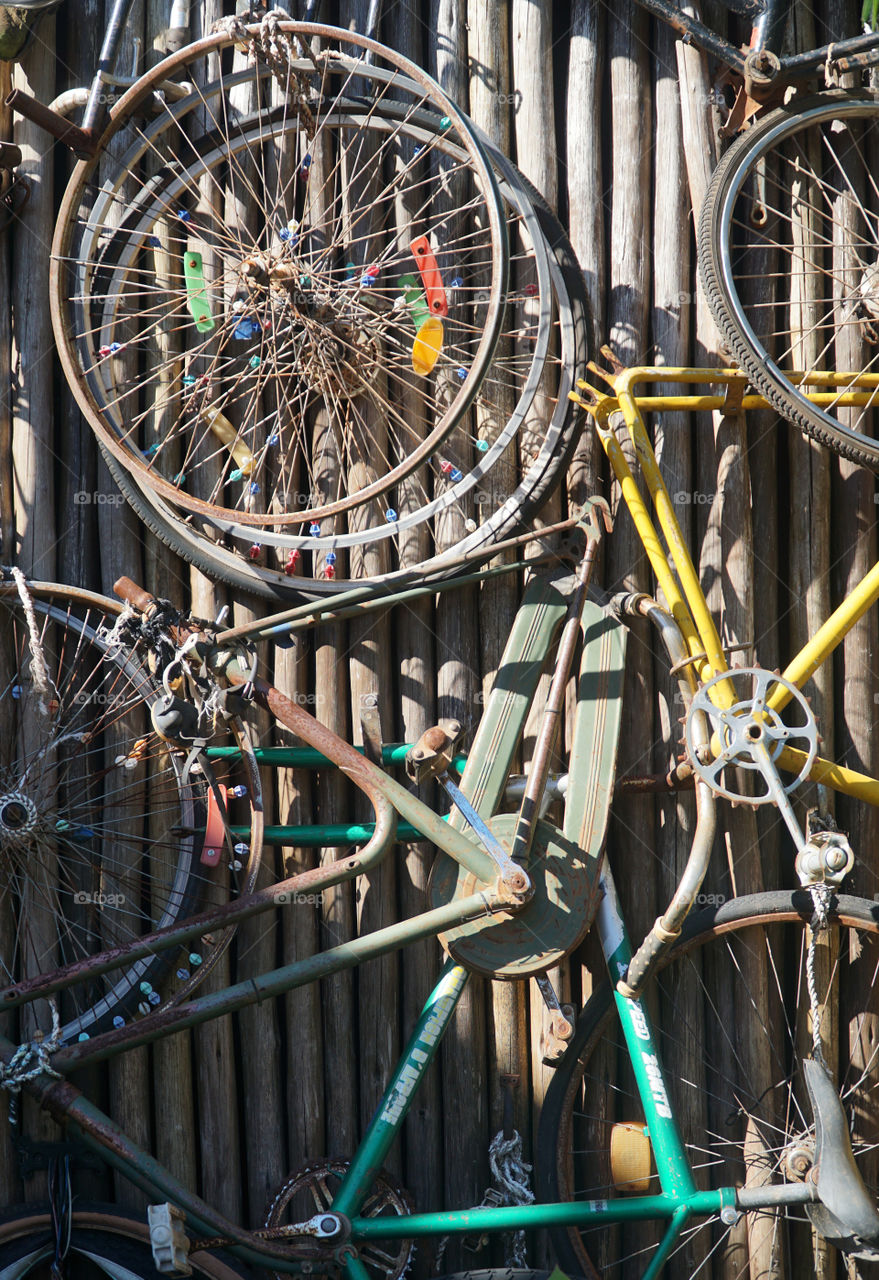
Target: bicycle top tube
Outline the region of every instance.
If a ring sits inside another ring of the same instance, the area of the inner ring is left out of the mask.
[[[642,7],[665,22],[687,43],[694,43],[740,76],[759,74],[756,83],[751,82],[749,91],[755,96],[759,90],[815,74],[830,61],[841,72],[867,68],[879,62],[879,33],[869,33],[834,42],[816,49],[784,57],[777,57],[789,8],[788,0],[769,0],[761,9],[753,8],[754,21],[749,54],[729,42],[710,27],[669,0],[637,0]],[[755,61],[755,57],[770,54],[773,62]]]

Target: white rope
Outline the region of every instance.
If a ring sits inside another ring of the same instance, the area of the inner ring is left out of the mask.
[[[813,1054],[816,1060],[824,1066],[824,1058],[821,1040],[821,1007],[818,995],[815,967],[817,936],[828,928],[829,905],[833,890],[831,886],[824,882],[817,882],[809,886],[814,908],[815,925],[811,930],[806,958],[807,986],[809,995],[812,1021]]]
[[[489,1146],[489,1163],[493,1178],[500,1189],[507,1204],[511,1206],[534,1203],[535,1196],[529,1185],[532,1166],[524,1162],[522,1138],[515,1129],[510,1138],[505,1139],[502,1131],[495,1135]],[[510,1251],[505,1260],[506,1267],[523,1268],[527,1266],[525,1235],[524,1229],[512,1233]]]
[[[25,576],[19,568],[13,566],[10,571],[18,590],[27,622],[30,650],[32,659],[30,669],[34,685],[39,697],[39,708],[42,715],[46,716],[50,714],[49,700],[53,689],[44,655],[32,597],[29,591]]]
[[[24,1084],[44,1074],[57,1079],[62,1077],[50,1064],[49,1057],[61,1044],[61,1031],[60,1018],[56,1002],[49,1000],[52,1016],[52,1032],[48,1038],[36,1038],[32,1041],[19,1046],[8,1063],[0,1063],[0,1088],[6,1089],[12,1095],[19,1095]]]
[[[128,643],[127,639],[123,633],[131,618],[138,616],[137,610],[126,600],[122,611],[118,616],[112,628],[108,629],[104,623],[96,629],[98,636],[106,644],[108,652],[104,656],[107,660],[111,660],[115,657],[118,650]]]

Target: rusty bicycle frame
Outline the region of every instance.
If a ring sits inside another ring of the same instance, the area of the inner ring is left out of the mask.
[[[370,799],[377,819],[361,850],[98,957],[0,991],[0,1009],[14,1008],[158,949],[175,946],[314,890],[364,874],[388,852],[400,816],[470,874],[473,888],[410,919],[227,988],[148,1015],[140,1021],[52,1052],[52,1071],[65,1073],[332,974],[405,945],[496,913],[527,912],[535,867],[502,859],[510,848],[529,850],[567,671],[577,633],[608,626],[605,611],[584,599],[595,537],[577,575],[537,578],[528,591],[465,771],[461,789],[473,802],[476,837],[463,831],[460,813],[448,824],[374,764],[269,685],[253,681],[256,700],[319,754],[341,769]],[[40,1104],[132,1182],[181,1208],[192,1231],[224,1240],[238,1258],[293,1273],[330,1256],[350,1280],[368,1280],[358,1249],[373,1240],[660,1220],[666,1224],[657,1249],[643,1267],[643,1280],[656,1280],[688,1223],[697,1218],[824,1202],[822,1180],[698,1191],[662,1076],[650,1010],[639,993],[694,901],[705,872],[714,832],[714,799],[706,783],[696,779],[697,821],[691,855],[658,936],[653,931],[635,953],[623,920],[609,867],[600,872],[596,928],[615,986],[614,997],[656,1159],[661,1193],[612,1199],[428,1212],[376,1220],[359,1214],[374,1177],[397,1133],[466,985],[468,969],[451,957],[431,994],[330,1208],[296,1227],[295,1246],[236,1227],[186,1188],[66,1080],[44,1073],[23,1086]],[[744,395],[746,380],[736,371],[664,369],[616,370],[607,393],[582,383],[580,399],[593,419],[670,611],[641,596],[630,604],[658,625],[683,690],[723,675],[729,668],[644,426],[643,412],[656,409],[765,408],[762,398]],[[563,624],[561,652],[532,770],[514,827],[499,860],[490,840],[480,848],[480,814],[488,821],[500,802],[518,736],[512,704],[517,700],[521,727],[554,635]],[[594,725],[585,714],[590,695],[607,709],[608,690],[598,693],[578,696],[570,774],[588,782],[567,789],[565,826],[595,858],[590,874],[598,880],[613,762],[596,764]],[[802,684],[879,594],[877,565],[786,670],[792,682]],[[677,576],[670,569],[660,539],[609,422],[621,412],[633,440]],[[879,782],[818,760],[811,776],[873,803],[879,802]],[[253,680],[219,644],[210,656],[215,672],[234,686]],[[720,384],[721,391],[683,396],[645,394],[644,383]],[[879,377],[870,377],[846,397],[874,396]],[[126,583],[123,594],[141,609],[151,600]],[[0,1058],[8,1062],[16,1046],[0,1038]],[[603,788],[599,818],[587,811]],[[711,735],[703,716],[702,743],[707,747]],[[866,1226],[879,1238],[879,1215]],[[625,647],[609,633],[619,660]],[[814,381],[833,386],[835,374]],[[724,701],[722,677],[714,695]],[[284,628],[283,614],[269,627]]]
[[[65,1079],[58,1076],[333,974],[414,942],[499,913],[512,916],[524,909],[535,889],[523,866],[513,861],[477,817],[477,839],[440,817],[395,779],[273,687],[238,665],[238,630],[229,645],[219,637],[209,656],[215,674],[231,687],[251,685],[254,699],[313,751],[343,772],[368,797],[376,819],[363,847],[334,861],[106,952],[0,990],[0,1010],[7,1012],[148,955],[197,940],[205,934],[369,872],[386,856],[395,839],[399,817],[471,875],[474,889],[415,917],[209,995],[198,996],[122,1027],[60,1047],[52,1055],[52,1071],[22,1085],[45,1109],[134,1183],[178,1206],[198,1233],[223,1238],[242,1259],[293,1273],[309,1265],[315,1248],[300,1241],[299,1252],[237,1227],[188,1190]],[[538,743],[543,785],[558,727],[559,713],[579,631],[600,529],[589,504],[582,524],[587,533],[587,547],[575,576],[563,570],[533,581],[511,640],[516,665],[527,669],[513,690],[498,690],[484,717],[504,725],[495,737],[489,769],[474,755],[472,784],[465,772],[458,805],[467,805],[466,793],[487,818],[495,811],[552,639],[563,626],[560,653]],[[370,1223],[354,1217],[369,1188],[371,1177],[402,1123],[415,1086],[428,1067],[468,979],[467,969],[449,960],[428,1003],[332,1213],[324,1215],[325,1225],[305,1224],[299,1237],[333,1235],[326,1224],[333,1220],[338,1238],[337,1261],[344,1261],[353,1280],[366,1276],[348,1240],[367,1239]],[[540,790],[533,781],[525,790],[515,835],[521,853],[534,840]],[[566,825],[573,822],[580,840],[593,811],[593,796],[581,794],[566,805]],[[145,612],[156,603],[124,578],[116,590]],[[512,1210],[497,1210],[488,1229],[509,1230]],[[0,1036],[0,1059],[8,1063],[17,1047]],[[416,1234],[435,1233],[434,1214],[430,1219]],[[100,602],[88,592],[74,593],[85,604]],[[453,1230],[470,1230],[464,1215]],[[552,1222],[560,1206],[546,1206]],[[591,869],[595,886],[598,859]],[[597,823],[600,847],[604,829]]]

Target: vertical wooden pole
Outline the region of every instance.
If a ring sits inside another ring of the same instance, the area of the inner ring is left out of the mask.
[[[471,980],[459,1004],[454,1023],[447,1034],[441,1056],[443,1078],[444,1192],[447,1203],[479,1203],[486,1181],[485,1143],[488,1123],[485,1070],[485,990],[479,980]],[[467,728],[475,721],[480,690],[479,672],[473,668],[474,655],[480,653],[477,606],[473,589],[441,594],[436,612],[437,718],[458,718]],[[430,45],[430,66],[446,93],[465,111],[468,107],[467,5],[461,0],[431,0]],[[442,548],[464,535],[458,517],[453,513],[437,522],[437,544]],[[449,1270],[457,1269],[462,1255],[453,1241],[442,1264]]]
[[[436,698],[433,602],[426,598],[397,609],[390,617],[390,631],[398,656],[399,674],[393,685],[395,696],[389,718],[401,741],[415,742],[436,719]],[[439,1072],[429,1072],[421,1087],[404,1129],[404,1182],[418,1209],[442,1202],[441,1112]],[[408,1036],[436,979],[441,953],[434,938],[408,947],[400,956],[400,1033]],[[397,908],[402,919],[424,911],[428,877],[434,854],[432,846],[421,842],[399,845],[397,857]],[[411,7],[401,6],[386,10],[384,39],[421,66],[426,62],[422,27]],[[429,556],[432,542],[430,525],[424,523],[402,533],[398,548],[400,567],[415,565]],[[401,389],[402,414],[411,432],[420,437],[427,433],[424,401],[415,385]],[[429,484],[428,467],[422,467],[398,485],[398,506],[403,509],[419,500]],[[405,191],[398,196],[397,215],[401,220],[418,209],[413,196]],[[418,791],[427,803],[434,804],[440,793],[433,781]],[[408,160],[409,144],[401,143],[401,160]],[[424,1159],[425,1150],[436,1153],[436,1159]]]

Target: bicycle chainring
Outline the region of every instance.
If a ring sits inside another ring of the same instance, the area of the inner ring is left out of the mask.
[[[794,780],[781,788],[785,794],[790,793],[808,776],[817,753],[818,736],[815,718],[803,693],[782,675],[751,666],[719,673],[697,690],[685,721],[685,739],[688,756],[697,775],[710,786],[713,792],[732,801],[754,805],[776,802],[775,763],[787,747],[796,751]],[[753,789],[737,789],[729,776],[721,779],[725,770],[741,769],[753,782]],[[697,716],[706,716],[712,737],[710,754],[706,753],[696,727]]]
[[[290,1176],[278,1191],[267,1210],[265,1224],[266,1228],[277,1228],[293,1222],[301,1222],[321,1212],[332,1212],[332,1203],[350,1166],[350,1161],[330,1157],[311,1161]],[[398,1280],[406,1274],[414,1257],[415,1245],[412,1239],[367,1242],[358,1247],[358,1255],[372,1280]],[[414,1211],[412,1196],[383,1170],[379,1170],[359,1211],[361,1217],[388,1217],[409,1215]]]

